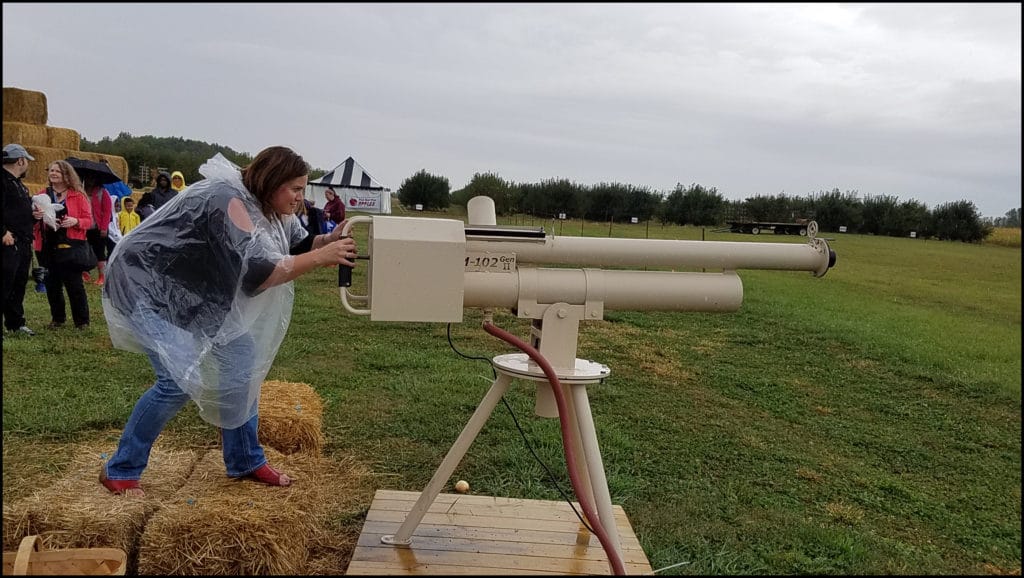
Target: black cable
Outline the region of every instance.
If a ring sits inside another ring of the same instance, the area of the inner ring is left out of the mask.
[[[448,342],[452,350],[461,357],[472,360],[478,360],[483,361],[488,364],[492,372],[493,377],[496,379],[497,375],[489,358],[478,356],[471,356],[464,354],[457,349],[452,341],[451,332],[451,323],[447,323],[447,336]]]
[[[590,533],[595,534],[594,530],[592,529],[584,518],[576,509],[570,498],[558,483],[556,478],[552,471],[546,464],[537,454],[530,443],[512,408],[503,395],[501,400],[509,413],[527,448],[536,461],[541,465],[548,475],[551,482],[563,498],[569,505],[577,517]],[[451,332],[451,323],[447,323],[447,336],[449,345],[454,352],[465,359],[485,361],[490,367],[495,380],[497,378],[497,374],[490,359],[485,357],[475,356],[471,356],[464,354],[457,349],[452,341]]]

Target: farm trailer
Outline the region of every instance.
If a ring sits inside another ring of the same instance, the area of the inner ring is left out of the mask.
[[[794,222],[790,223],[776,222],[736,221],[727,221],[729,231],[735,233],[756,234],[771,232],[775,234],[787,234],[805,236],[807,235],[807,222]]]

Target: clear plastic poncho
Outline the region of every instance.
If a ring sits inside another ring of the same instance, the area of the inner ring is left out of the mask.
[[[275,267],[291,268],[293,262],[288,250],[308,235],[294,215],[268,219],[261,212],[258,200],[244,187],[238,167],[219,154],[199,168],[206,179],[193,184],[147,218],[119,242],[108,260],[101,301],[114,347],[147,354],[154,365],[158,362],[197,405],[202,419],[225,429],[235,429],[256,415],[261,384],[269,370],[290,323],[294,292],[291,282],[260,290]],[[238,215],[229,215],[228,207],[234,198],[240,201],[254,227],[249,232],[238,226]]]

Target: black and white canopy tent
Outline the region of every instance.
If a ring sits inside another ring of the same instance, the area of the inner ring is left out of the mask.
[[[325,191],[330,187],[346,205],[346,211],[352,211],[382,214],[391,214],[391,190],[383,186],[369,175],[364,168],[350,156],[332,170],[317,179],[310,181],[307,186],[306,197],[314,202],[317,207],[322,209],[326,203]]]

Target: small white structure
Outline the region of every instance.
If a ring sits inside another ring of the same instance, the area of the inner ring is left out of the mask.
[[[307,186],[305,196],[321,209],[326,205],[325,191],[330,187],[344,203],[347,211],[353,211],[377,214],[391,214],[391,191],[370,176],[363,167],[350,156],[332,170],[315,180],[310,181]]]

